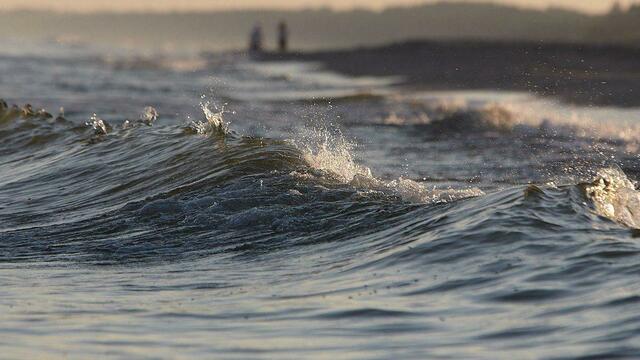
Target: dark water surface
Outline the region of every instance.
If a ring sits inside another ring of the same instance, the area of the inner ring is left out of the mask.
[[[416,92],[394,86],[395,78],[347,78],[321,70],[318,64],[252,62],[235,54],[207,56],[176,54],[144,56],[83,48],[42,47],[0,52],[0,95],[8,104],[0,108],[0,345],[3,358],[264,358],[605,359],[640,358],[640,242],[640,197],[634,180],[640,175],[638,109],[575,107],[518,93],[464,92]],[[11,108],[13,103],[34,107]]]

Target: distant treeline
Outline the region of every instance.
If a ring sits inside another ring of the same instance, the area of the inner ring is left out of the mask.
[[[485,3],[438,3],[411,7],[391,8],[381,12],[358,10],[337,12],[326,9],[295,11],[236,11],[201,13],[99,13],[89,14],[57,13],[45,11],[22,11],[0,12],[0,31],[5,37],[102,42],[124,45],[152,47],[169,46],[204,46],[221,49],[244,48],[251,27],[259,21],[264,27],[268,46],[275,46],[275,25],[282,19],[287,21],[291,30],[292,46],[299,49],[365,46],[415,39],[447,40],[451,39],[510,40],[621,44],[640,47],[640,4],[625,10],[612,10],[609,14],[596,16],[557,8],[535,10]]]

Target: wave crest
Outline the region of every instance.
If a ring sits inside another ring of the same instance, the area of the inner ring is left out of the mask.
[[[358,176],[368,178],[372,177],[371,170],[367,167],[357,164],[352,154],[355,145],[346,140],[341,134],[332,134],[326,129],[310,129],[303,134],[301,139],[293,142],[303,153],[304,160],[312,167],[318,170],[328,172],[334,175],[343,182],[349,182]]]
[[[0,124],[8,122],[18,118],[25,119],[39,119],[44,120],[53,118],[53,116],[44,109],[34,110],[31,104],[26,104],[20,107],[14,104],[14,105],[9,106],[5,100],[0,99]]]
[[[384,194],[399,197],[404,201],[416,203],[436,203],[449,202],[471,197],[475,197],[484,195],[483,191],[477,188],[463,189],[443,189],[429,188],[421,183],[401,177],[395,180],[386,181],[375,178],[368,167],[358,164],[352,154],[355,145],[349,142],[339,133],[331,134],[326,128],[308,131],[303,142],[294,142],[303,153],[303,157],[307,164],[313,168],[329,174],[341,182],[359,189],[384,193]]]

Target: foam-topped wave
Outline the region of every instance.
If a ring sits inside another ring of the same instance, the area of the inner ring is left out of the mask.
[[[524,125],[516,113],[499,103],[492,102],[473,108],[463,101],[459,102],[429,102],[422,104],[413,103],[411,108],[391,112],[381,120],[382,124],[399,126],[412,125],[424,126],[428,131],[438,134],[492,132],[507,133],[513,131],[516,127]],[[533,127],[540,127],[539,123]]]
[[[481,92],[477,93],[472,92],[467,94],[428,93],[421,95],[391,97],[390,101],[396,108],[379,121],[386,125],[424,125],[434,133],[468,133],[482,131],[494,131],[502,133],[514,132],[518,135],[534,133],[554,137],[588,138],[621,140],[630,143],[636,143],[640,135],[640,127],[634,119],[638,109],[598,108],[567,105],[552,99],[523,94]]]
[[[206,209],[233,202],[229,196],[262,197],[261,203],[245,202],[244,209],[263,208],[265,204],[296,203],[310,205],[319,198],[344,198],[345,193],[350,201],[382,199],[417,204],[452,203],[462,199],[484,196],[485,192],[477,188],[440,188],[403,177],[389,180],[379,179],[373,175],[371,169],[361,164],[353,155],[355,146],[340,131],[321,126],[303,130],[292,140],[283,142],[276,140],[237,135],[231,136],[229,124],[224,117],[224,109],[215,109],[208,103],[202,103],[203,120],[190,122],[187,133],[219,137],[225,141],[215,144],[215,149],[207,149],[213,144],[180,138],[185,132],[174,132],[176,138],[169,141],[170,147],[157,154],[167,154],[144,166],[164,184],[153,189],[140,185],[136,192],[156,205],[142,205],[140,216],[148,216],[156,210],[161,213],[171,212],[186,219],[194,200],[210,192],[208,186],[220,187]],[[597,213],[629,227],[638,227],[640,221],[636,215],[640,201],[634,185],[621,170],[603,169],[598,172],[596,181],[584,186],[585,196],[589,199]],[[95,115],[84,125],[100,140],[93,142],[103,162],[111,159],[111,163],[131,167],[131,162],[142,164],[144,146],[132,147],[128,158],[122,158],[117,146],[128,147],[130,142],[153,140],[143,133],[133,136],[121,137],[117,135],[136,126],[151,127],[159,116],[154,107],[146,107],[136,121],[125,120],[121,125],[114,126]],[[463,121],[477,121],[478,129],[501,129],[510,126],[510,115],[503,113],[502,109],[488,107]],[[24,111],[7,110],[19,118],[27,119],[47,112],[25,107]],[[100,183],[113,177],[101,175],[99,169],[86,183]],[[107,193],[113,201],[109,209],[126,204],[129,200]],[[80,151],[77,156],[79,163],[85,163],[92,154]],[[63,177],[59,179],[62,187],[69,186],[75,179]],[[204,155],[213,167],[194,167],[202,161]],[[99,193],[87,192],[87,198],[100,199]],[[101,144],[106,135],[114,135],[107,144]],[[192,160],[176,162],[169,160],[173,157]],[[492,122],[486,119],[502,116],[503,120]],[[156,130],[163,134],[172,133],[161,127]],[[233,213],[228,213],[225,218],[232,223]],[[291,221],[298,223],[303,220],[294,217]],[[176,154],[171,148],[182,149]],[[96,206],[94,214],[100,211]],[[184,141],[190,142],[185,148]]]
[[[264,204],[278,203],[281,197],[300,200],[310,193],[316,194],[306,200],[309,207],[318,198],[348,196],[366,201],[383,199],[413,203],[435,203],[448,202],[484,194],[480,189],[438,189],[404,178],[389,181],[376,178],[368,167],[360,164],[353,156],[354,144],[350,142],[338,131],[331,131],[326,127],[303,131],[293,142],[237,135],[233,133],[224,117],[224,109],[216,110],[208,103],[202,103],[203,120],[193,121],[185,128],[181,125],[157,126],[158,112],[152,107],[145,108],[136,120],[108,121],[94,114],[83,125],[66,121],[61,128],[51,128],[56,138],[61,140],[59,145],[67,150],[52,147],[40,149],[41,164],[25,164],[24,169],[18,169],[21,179],[33,179],[33,186],[25,189],[33,201],[43,202],[40,214],[26,222],[18,218],[7,222],[7,226],[42,226],[61,222],[75,222],[108,212],[139,198],[160,199],[173,198],[181,204],[184,197],[202,197],[209,192],[207,186],[247,186],[242,191],[246,197],[259,197],[270,186],[278,187],[264,200]],[[49,157],[61,158],[48,172],[56,174],[53,183],[67,191],[53,195],[47,191],[53,184],[37,181],[43,168],[49,165]],[[116,180],[122,175],[119,168],[134,172],[127,186]],[[194,137],[184,137],[185,133],[214,137],[222,141],[213,143]],[[34,129],[41,129],[44,124],[35,122],[21,136],[32,137]],[[69,192],[77,192],[76,201],[64,205]],[[227,203],[230,199],[225,200],[232,192],[223,192],[218,202]],[[174,208],[177,215],[190,206],[182,205]],[[74,171],[69,171],[66,165],[69,161],[74,164]],[[91,145],[91,151],[86,151],[81,144]],[[16,138],[17,133],[8,132],[7,136]],[[57,213],[65,213],[64,220],[58,218]],[[141,216],[151,213],[148,206]],[[306,184],[301,188],[295,185],[301,181]],[[145,131],[133,131],[139,126]],[[243,200],[246,206],[252,202]]]
[[[455,132],[459,133],[468,132],[488,131],[507,132],[511,132],[517,123],[515,115],[507,109],[496,104],[488,104],[479,109],[457,110],[445,113],[441,117],[434,120],[429,123],[434,131],[443,133],[450,132]]]
[[[295,139],[290,141],[293,147],[287,150],[290,156],[284,166],[285,172],[292,174],[294,178],[317,179],[320,184],[326,185],[327,181],[350,186],[362,192],[370,192],[393,196],[408,202],[419,203],[437,203],[450,202],[466,198],[481,196],[486,194],[479,188],[441,189],[402,177],[390,180],[382,180],[373,175],[371,169],[361,164],[354,158],[353,151],[356,145],[345,138],[340,131],[331,130],[324,126],[303,130]],[[635,184],[629,180],[623,172],[612,168],[597,171],[596,180],[585,187],[585,193],[598,213],[630,227],[638,227],[640,223],[638,216],[638,194],[635,190]],[[505,130],[513,126],[512,114],[499,107],[493,105],[474,112],[462,113],[458,111],[453,112],[452,118],[439,120],[435,123],[449,121],[453,123],[447,129]],[[204,119],[200,121],[192,121],[187,127],[188,132],[203,135],[227,136],[230,132],[229,124],[224,117],[225,110],[213,108],[209,102],[200,104]],[[152,126],[158,117],[158,112],[152,107],[146,107],[136,120],[124,120],[121,125],[112,125],[94,114],[85,125],[100,139],[105,135],[139,126]],[[55,119],[46,110],[34,110],[30,104],[22,107],[9,106],[3,101],[0,105],[0,117],[6,121],[10,119],[34,120],[38,121],[49,120],[56,124],[66,122],[63,112]],[[272,140],[238,136],[234,141],[240,141],[245,149],[255,146],[262,147],[277,143]],[[281,149],[270,155],[268,148],[266,153],[261,152],[260,157],[273,164],[271,157],[281,157]],[[77,134],[78,127],[69,124],[68,130],[75,129]],[[277,167],[266,167],[275,171],[284,170]],[[458,116],[459,120],[450,120]],[[302,164],[310,168],[305,169]]]

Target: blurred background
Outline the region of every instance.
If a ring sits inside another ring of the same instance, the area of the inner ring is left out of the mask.
[[[267,36],[275,33],[275,24],[283,18],[290,24],[292,46],[297,49],[314,49],[373,45],[412,39],[450,40],[454,39],[546,41],[599,44],[621,44],[635,46],[640,44],[640,6],[631,0],[559,0],[555,1],[529,0],[474,1],[362,0],[338,1],[332,0],[300,1],[275,0],[269,1],[224,1],[210,0],[180,1],[123,1],[91,0],[87,1],[3,0],[0,4],[0,30],[5,37],[77,43],[101,43],[125,47],[148,48],[189,48],[225,50],[244,48],[249,31],[255,23],[262,22]]]

